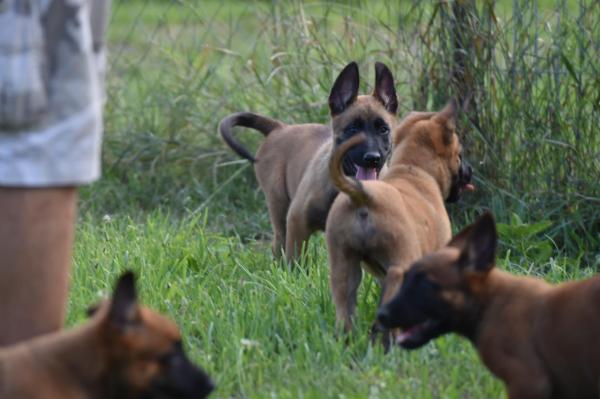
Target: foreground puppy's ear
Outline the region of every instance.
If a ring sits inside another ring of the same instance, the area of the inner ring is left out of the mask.
[[[474,224],[469,225],[461,230],[461,231],[451,238],[450,242],[446,245],[448,246],[456,248],[462,251],[466,246],[468,241],[475,226],[475,222]]]
[[[451,144],[452,135],[456,129],[456,124],[458,113],[458,106],[457,102],[453,97],[445,107],[434,116],[434,120],[441,124],[444,128],[444,137],[443,137],[445,144]]]
[[[387,111],[393,114],[396,114],[398,106],[397,97],[392,73],[385,64],[376,61],[375,68],[375,88],[373,96],[383,104]]]
[[[109,316],[112,323],[119,327],[123,328],[137,321],[138,315],[137,293],[135,286],[135,280],[133,272],[129,271],[120,276],[114,291],[110,307]]]
[[[497,242],[497,233],[494,219],[491,213],[488,211],[478,218],[478,220],[472,225],[469,233],[461,252],[459,260],[459,265],[467,269],[479,272],[487,272],[494,267]]]
[[[331,116],[335,116],[341,113],[349,107],[357,98],[359,87],[359,72],[357,62],[350,62],[341,72],[337,78],[331,90],[329,98],[329,105]]]

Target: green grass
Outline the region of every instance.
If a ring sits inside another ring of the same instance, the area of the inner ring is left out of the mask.
[[[351,59],[361,64],[362,91],[371,90],[374,60],[384,61],[393,69],[400,98],[400,115],[414,109],[436,109],[461,90],[448,71],[453,59],[450,39],[456,22],[447,3],[362,1],[340,3],[311,1],[261,2],[116,0],[109,30],[110,52],[103,181],[83,193],[83,209],[98,214],[133,214],[164,208],[181,215],[208,208],[211,225],[218,231],[251,239],[269,230],[263,202],[251,169],[223,145],[216,132],[218,121],[230,112],[253,110],[290,122],[328,122],[326,99],[335,74]],[[553,224],[547,233],[561,251],[595,262],[587,250],[600,247],[600,183],[600,137],[594,129],[600,122],[598,67],[598,47],[593,39],[600,34],[600,24],[593,23],[600,12],[590,1],[507,1],[499,1],[494,12],[478,4],[472,17],[477,23],[463,30],[470,32],[467,71],[475,83],[473,95],[478,105],[477,115],[463,118],[461,126],[467,156],[474,165],[478,194],[451,210],[455,220],[464,225],[477,210],[490,207],[504,221],[515,213],[527,223],[549,218]],[[255,133],[239,132],[250,147],[255,148],[261,138]]]
[[[448,2],[330,1],[203,1],[114,0],[109,32],[110,50],[102,181],[83,189],[69,308],[69,325],[83,322],[86,307],[108,293],[121,270],[136,270],[143,302],[173,317],[182,329],[188,351],[219,383],[215,397],[456,398],[504,398],[502,386],[481,364],[467,341],[449,335],[416,352],[393,351],[387,355],[369,344],[367,332],[376,310],[378,286],[367,276],[360,289],[356,332],[348,346],[334,335],[334,310],[329,291],[326,251],[323,238],[317,234],[299,270],[290,272],[269,255],[270,228],[264,200],[249,165],[237,159],[221,142],[215,130],[220,119],[232,111],[253,110],[290,122],[328,122],[326,97],[337,72],[351,59],[360,63],[363,92],[372,88],[374,61],[384,61],[394,70],[401,112],[438,108],[461,88],[450,77],[452,31],[456,23]],[[600,165],[598,44],[600,10],[592,1],[502,0],[491,10],[481,1],[473,12],[474,24],[464,27],[474,45],[468,48],[468,71],[475,84],[479,120],[463,117],[460,126],[468,159],[474,164],[477,191],[449,209],[456,232],[484,209],[491,209],[497,218],[502,239],[498,265],[517,274],[534,275],[556,282],[588,276],[600,271]],[[239,131],[243,141],[255,149],[261,136]]]
[[[396,349],[385,356],[379,346],[371,346],[368,341],[368,331],[376,309],[378,287],[369,276],[360,288],[356,332],[348,345],[334,334],[334,308],[329,291],[327,259],[322,237],[313,240],[308,255],[297,270],[289,272],[278,262],[271,260],[268,243],[258,241],[244,244],[237,238],[212,233],[206,226],[204,215],[181,219],[160,213],[149,213],[142,223],[124,216],[101,220],[83,219],[78,230],[69,315],[69,324],[82,322],[87,305],[108,294],[117,277],[123,270],[132,269],[137,273],[139,290],[144,303],[171,316],[180,327],[192,358],[213,376],[219,386],[214,397],[398,398],[503,398],[503,387],[480,363],[476,353],[468,342],[455,336],[448,336],[428,345],[419,351],[407,352]],[[499,256],[499,266],[520,274],[543,274],[550,282],[589,276],[591,269],[581,269],[575,259],[559,258],[540,262],[532,256],[525,257],[510,251],[503,236],[503,248]],[[510,236],[528,227],[511,225]],[[529,242],[535,242],[538,237],[535,233]]]

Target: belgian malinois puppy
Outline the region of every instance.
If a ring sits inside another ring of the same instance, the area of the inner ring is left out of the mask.
[[[386,303],[399,289],[403,275],[411,263],[426,254],[443,246],[451,237],[450,221],[443,201],[457,201],[462,190],[471,188],[472,169],[462,158],[462,148],[455,130],[457,109],[453,100],[442,111],[435,113],[410,113],[400,124],[394,132],[392,153],[388,169],[379,180],[361,182],[349,177],[342,172],[342,165],[348,151],[363,139],[359,135],[339,146],[331,159],[331,178],[335,187],[341,192],[332,206],[327,221],[326,235],[329,255],[331,284],[338,326],[348,331],[352,325],[351,318],[355,309],[357,292],[362,276],[361,264],[382,283],[382,303]]]
[[[391,146],[390,134],[396,123],[395,115],[398,104],[392,74],[383,63],[375,63],[376,79],[373,95],[358,96],[359,84],[359,73],[357,64],[353,61],[343,69],[333,85],[329,98],[331,125],[309,124],[287,125],[279,121],[249,112],[233,114],[222,120],[219,129],[224,140],[238,155],[254,163],[256,176],[260,186],[265,195],[274,234],[272,249],[277,257],[284,248],[287,259],[292,259],[299,254],[313,232],[324,229],[328,211],[338,191],[330,182],[328,165],[333,150],[349,138],[360,132],[366,133],[367,139],[347,154],[343,160],[343,173],[361,180],[376,179],[388,156]],[[255,129],[264,134],[266,138],[254,157],[232,137],[233,126],[243,126]]]
[[[600,275],[578,282],[568,282],[553,286],[537,278],[515,276],[494,267],[497,238],[494,220],[490,213],[486,213],[473,224],[454,237],[447,246],[415,262],[407,273],[400,291],[389,303],[380,308],[378,315],[379,322],[388,328],[401,327],[405,331],[397,337],[397,343],[407,349],[417,348],[439,336],[452,331],[465,336],[475,345],[484,364],[505,383],[510,399],[527,398],[533,399],[554,398],[600,398],[600,348],[598,341],[600,334]]]
[[[119,280],[111,300],[103,303],[93,310],[93,318],[81,327],[40,337],[0,350],[0,399],[100,399],[169,398],[194,399],[207,397],[214,387],[209,377],[189,361],[182,348],[180,335],[175,324],[163,316],[145,307],[138,305],[133,273],[126,273]]]

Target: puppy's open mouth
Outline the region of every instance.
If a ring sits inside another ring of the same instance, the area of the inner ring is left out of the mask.
[[[354,165],[356,169],[356,173],[355,178],[358,180],[376,180],[378,177],[378,173],[376,168],[364,167],[354,164]]]
[[[473,184],[469,183],[463,183],[461,187],[461,191],[475,192],[475,187]]]
[[[461,196],[463,192],[474,192],[476,188],[470,181],[461,180],[457,180],[451,187],[450,193],[445,201],[452,203],[457,202]]]
[[[438,335],[441,329],[443,322],[440,320],[429,319],[424,322],[406,329],[396,337],[396,344],[404,348],[409,349],[417,348],[425,344]]]

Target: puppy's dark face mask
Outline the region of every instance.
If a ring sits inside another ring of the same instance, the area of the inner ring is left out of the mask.
[[[396,344],[406,349],[414,349],[424,345],[433,339],[450,331],[452,321],[450,304],[446,302],[441,294],[441,288],[439,284],[431,281],[422,265],[416,263],[406,274],[401,289],[394,299],[379,309],[378,314],[378,322],[387,329],[402,327],[403,332],[396,337]]]
[[[373,119],[357,117],[353,120],[343,129],[343,133],[338,138],[338,142],[340,143],[359,133],[364,133],[367,138],[366,141],[352,148],[345,157],[343,163],[343,169],[345,174],[354,177],[359,180],[373,180],[379,178],[379,173],[383,167],[390,153],[391,145],[391,136],[389,123],[379,116],[375,115]]]
[[[471,165],[467,161],[461,153],[460,157],[460,162],[458,170],[456,174],[452,176],[452,183],[449,195],[446,199],[446,202],[450,203],[454,203],[458,201],[461,197],[464,191],[474,191],[475,189],[471,183],[472,177],[472,169]]]
[[[153,379],[147,389],[141,395],[142,399],[162,399],[173,398],[188,399],[203,398],[207,397],[214,388],[214,384],[205,372],[191,363],[184,352],[182,347],[181,342],[176,342],[170,350],[157,356],[157,363],[161,370]]]
[[[376,63],[375,69],[376,75],[375,89],[372,95],[358,96],[359,83],[358,66],[354,63],[350,63],[340,74],[333,86],[329,99],[329,103],[336,146],[358,134],[365,134],[367,140],[351,149],[343,160],[343,169],[345,174],[361,180],[370,180],[377,179],[391,151],[391,131],[396,123],[395,115],[398,105],[392,74],[384,64]]]

